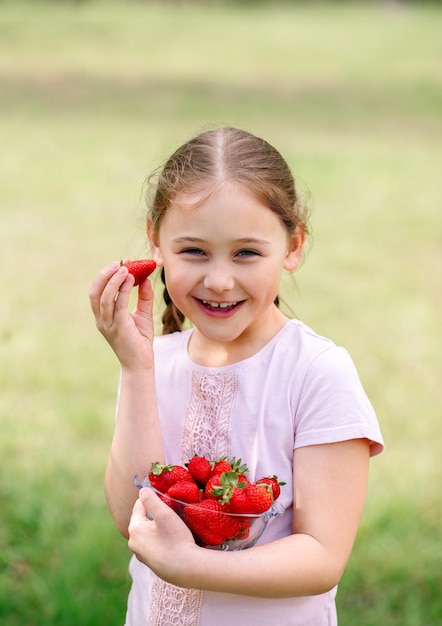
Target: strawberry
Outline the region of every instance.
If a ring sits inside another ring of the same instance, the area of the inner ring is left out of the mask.
[[[250,534],[250,523],[249,519],[243,518],[241,518],[241,528],[239,532],[236,536],[235,539],[240,539],[240,540],[248,538]]]
[[[242,459],[237,459],[234,457],[230,460],[225,457],[222,457],[213,463],[212,475],[220,474],[226,472],[234,471],[240,474],[246,474],[248,471],[247,465],[242,463]]]
[[[247,510],[239,511],[242,513],[252,513],[259,514],[268,510],[273,505],[273,499],[272,490],[270,486],[266,484],[254,484],[250,483],[244,488],[247,498]]]
[[[142,282],[155,270],[156,266],[156,261],[149,259],[143,260],[127,261],[125,262],[121,261],[120,264],[128,268],[130,274],[131,274],[135,277],[135,281],[134,286],[138,285]]]
[[[187,468],[197,484],[202,487],[204,487],[209,479],[212,472],[212,467],[210,462],[206,458],[196,455],[190,459],[190,460],[187,464]]]
[[[179,515],[183,505],[174,501],[173,499],[166,494],[160,493],[158,493],[159,498],[172,509]]]
[[[226,510],[232,513],[238,514],[243,513],[250,513],[249,508],[248,497],[247,492],[245,488],[239,488],[234,488],[229,501],[226,505]]]
[[[227,461],[225,457],[224,457],[213,463],[213,467],[211,475],[214,476],[219,475],[224,472],[228,472],[232,471],[232,465]]]
[[[207,498],[213,498],[219,500],[223,504],[229,505],[236,492],[241,492],[247,484],[246,480],[241,482],[238,474],[234,471],[222,473],[220,476],[213,476],[206,485],[205,494]]]
[[[221,474],[215,474],[209,478],[204,489],[204,497],[207,499],[218,499],[218,494],[217,496],[218,491],[221,487]]]
[[[265,484],[270,485],[273,495],[273,502],[279,497],[281,491],[280,487],[286,484],[286,483],[278,480],[277,476],[265,477],[258,480],[255,484]]]
[[[203,544],[214,546],[220,545],[225,541],[236,537],[243,529],[246,533],[246,529],[243,520],[231,517],[225,513],[223,507],[219,501],[206,499],[197,504],[190,504],[185,507],[183,519],[198,540]]]
[[[167,496],[186,503],[195,503],[199,501],[199,489],[196,483],[192,481],[184,480],[180,480],[174,484],[167,490],[166,495]]]
[[[246,474],[242,473],[243,474],[238,474],[238,482],[240,483],[244,483],[244,487],[245,486],[250,483],[249,479],[247,478]]]
[[[176,465],[163,465],[157,462],[152,463],[151,470],[149,474],[149,480],[152,486],[162,493],[166,493],[170,487],[179,481],[184,480],[192,482],[194,481],[188,470],[182,466]]]

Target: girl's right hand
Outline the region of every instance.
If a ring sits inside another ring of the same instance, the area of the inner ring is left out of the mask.
[[[131,313],[128,309],[130,294],[135,280],[125,267],[116,262],[102,269],[92,284],[89,292],[89,296],[97,327],[111,346],[120,362],[122,367],[131,371],[150,369],[153,365],[153,355],[152,344],[154,335],[153,312],[153,291],[149,278],[142,282],[138,289],[138,298],[135,310]]]

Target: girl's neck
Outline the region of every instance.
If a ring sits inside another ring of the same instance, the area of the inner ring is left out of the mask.
[[[206,337],[196,328],[194,330],[191,335],[188,347],[188,352],[190,359],[195,363],[207,367],[221,367],[233,364],[251,357],[261,350],[285,325],[289,319],[277,309],[274,322],[271,324],[260,333],[250,333],[246,332],[232,342],[221,342],[213,341]]]

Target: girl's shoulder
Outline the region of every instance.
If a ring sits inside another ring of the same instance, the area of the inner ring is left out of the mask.
[[[355,374],[355,365],[351,356],[346,348],[337,344],[330,338],[320,335],[300,320],[292,319],[286,324],[275,347],[275,354],[282,363],[282,368],[288,367],[296,377],[315,377],[335,379],[339,378],[344,379]]]
[[[331,339],[319,334],[306,324],[298,319],[291,319],[285,326],[279,336],[279,343],[285,344],[295,350],[298,354],[303,353],[310,354],[312,357],[337,346]]]

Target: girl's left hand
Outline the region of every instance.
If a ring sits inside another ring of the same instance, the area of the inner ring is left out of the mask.
[[[179,568],[186,567],[188,562],[185,555],[190,550],[198,548],[190,531],[180,517],[149,488],[140,489],[139,498],[134,505],[129,528],[129,548],[141,562],[145,564],[162,579],[173,584],[180,580],[183,573]]]

